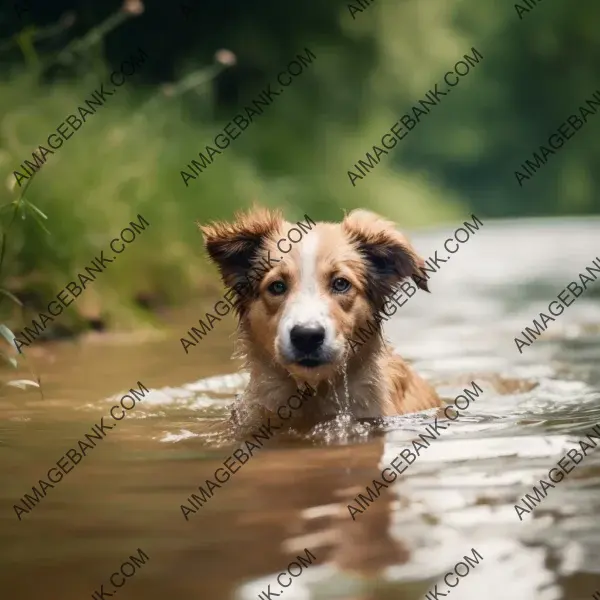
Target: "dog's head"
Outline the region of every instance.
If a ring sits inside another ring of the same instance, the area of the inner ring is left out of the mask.
[[[422,270],[424,263],[404,236],[395,230],[394,224],[368,211],[356,210],[347,215],[341,223],[314,222],[305,215],[305,220],[294,223],[286,222],[280,213],[254,208],[250,213],[236,215],[234,223],[219,222],[200,227],[208,253],[219,269],[225,284],[237,291],[237,309],[241,327],[249,343],[264,350],[270,359],[296,378],[315,382],[332,377],[349,359],[349,342],[359,328],[363,327],[383,308],[387,298],[403,279],[412,278],[420,288],[427,290],[426,278]]]

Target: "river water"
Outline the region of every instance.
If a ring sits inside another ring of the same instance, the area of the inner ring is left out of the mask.
[[[234,322],[229,316],[186,356],[178,339],[216,299],[204,299],[187,312],[172,317],[168,330],[156,335],[108,335],[33,347],[29,354],[43,381],[45,399],[34,392],[4,388],[0,397],[0,590],[10,600],[98,598],[161,599],[238,599],[263,598],[380,600],[432,598],[479,599],[589,599],[600,586],[600,452],[593,448],[530,512],[518,514],[514,507],[557,463],[600,419],[600,284],[594,282],[533,344],[519,353],[513,340],[600,252],[599,219],[488,222],[431,278],[431,294],[418,292],[385,327],[396,348],[450,400],[473,380],[485,391],[364,511],[351,520],[347,506],[435,418],[429,413],[390,419],[377,426],[339,421],[294,438],[270,440],[198,509],[184,517],[180,507],[238,446],[221,424],[234,397],[246,380],[231,356]],[[14,507],[78,441],[104,416],[113,428],[19,520]],[[107,416],[111,405],[140,381],[151,391],[117,424]],[[422,256],[431,256],[455,228],[451,226],[412,236]],[[145,556],[110,583],[110,577],[140,548]],[[288,576],[288,566],[307,550],[315,557]]]

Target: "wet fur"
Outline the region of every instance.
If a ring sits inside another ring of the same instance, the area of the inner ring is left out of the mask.
[[[336,415],[341,409],[340,400],[356,418],[374,418],[409,413],[440,406],[441,402],[433,388],[396,355],[381,334],[374,334],[354,353],[347,347],[343,359],[331,366],[308,369],[283,364],[275,343],[277,328],[288,298],[272,298],[266,289],[275,279],[285,279],[292,291],[298,283],[303,265],[300,247],[305,239],[314,233],[318,238],[316,279],[321,286],[319,297],[327,297],[327,306],[340,340],[357,339],[356,332],[381,310],[388,296],[402,280],[413,278],[416,284],[427,291],[422,260],[405,237],[396,230],[394,224],[368,211],[354,210],[340,223],[318,222],[283,258],[268,270],[262,266],[268,257],[279,259],[282,254],[276,244],[294,224],[285,221],[279,212],[256,208],[246,213],[238,213],[233,223],[216,222],[200,227],[208,254],[218,267],[224,282],[230,288],[247,281],[246,274],[250,269],[254,274],[252,284],[238,299],[236,306],[239,322],[239,356],[243,357],[251,379],[237,407],[238,416],[247,423],[272,415],[308,381],[317,393],[296,414],[294,425],[311,425]],[[327,296],[327,282],[333,272],[340,273],[352,283],[352,294]]]

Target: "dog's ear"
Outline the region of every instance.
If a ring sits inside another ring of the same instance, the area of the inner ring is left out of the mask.
[[[266,238],[276,233],[283,224],[283,218],[280,212],[256,207],[245,213],[237,212],[232,223],[220,222],[213,222],[204,226],[197,224],[204,237],[204,245],[211,259],[215,262],[219,269],[224,282],[228,287],[233,287],[239,282],[246,279],[246,275],[253,265],[254,260]]]
[[[379,302],[390,294],[399,282],[407,278],[411,277],[419,288],[429,292],[426,275],[422,269],[425,265],[424,261],[416,252],[406,237],[397,231],[394,224],[369,211],[361,210],[355,210],[348,214],[342,223],[343,230],[356,245],[358,249],[365,258],[367,263],[367,275],[369,288]]]

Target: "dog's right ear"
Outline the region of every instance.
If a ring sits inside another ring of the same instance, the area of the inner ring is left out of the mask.
[[[204,226],[197,224],[204,237],[204,245],[210,257],[218,267],[225,285],[232,288],[238,283],[246,280],[246,274],[250,270],[257,255],[266,238],[277,233],[284,221],[281,213],[263,208],[254,208],[246,213],[236,213],[233,223],[219,222],[213,222]]]

